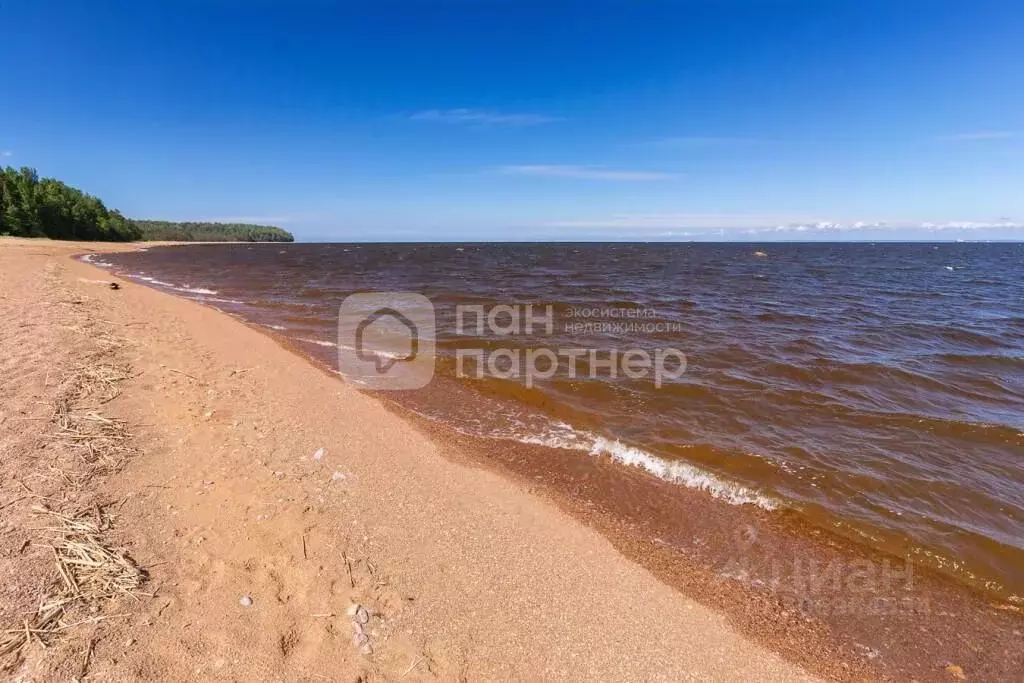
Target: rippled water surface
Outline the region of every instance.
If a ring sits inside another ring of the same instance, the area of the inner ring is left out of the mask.
[[[471,433],[604,454],[684,485],[702,487],[729,502],[792,507],[816,522],[890,551],[912,555],[963,579],[1004,594],[1024,595],[1024,244],[881,244],[716,245],[712,244],[208,245],[102,256],[115,270],[251,319],[291,338],[325,361],[333,358],[339,304],[356,291],[413,291],[429,296],[438,313],[439,376],[427,391],[405,392],[398,399],[422,414]],[[686,373],[656,389],[650,380],[560,372],[528,389],[518,380],[455,378],[455,348],[540,348],[679,348],[689,358]],[[529,304],[554,310],[554,333],[504,337],[455,335],[456,305]],[[600,314],[612,310],[640,310],[654,326],[630,326]],[[594,309],[594,317],[576,318],[584,309]],[[573,327],[578,322],[611,324]]]

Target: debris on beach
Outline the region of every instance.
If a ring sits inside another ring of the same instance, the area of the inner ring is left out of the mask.
[[[248,595],[244,595],[239,601],[242,606],[247,608],[253,606],[253,599]]]
[[[331,480],[334,481],[339,481],[339,480],[343,481],[347,479],[347,476],[343,473],[339,471],[335,471],[332,475]]]
[[[956,680],[966,680],[966,676],[961,666],[954,664],[949,664],[945,667],[945,671]]]
[[[326,454],[326,450],[322,447],[314,453],[313,457],[315,461],[320,461]]]
[[[353,632],[353,645],[359,648],[361,653],[368,656],[374,652],[370,641],[370,635],[365,632],[364,625],[368,623],[370,618],[370,612],[363,606],[357,603],[353,603],[347,610],[347,615],[352,618],[351,625]],[[377,635],[375,630],[372,635]]]
[[[881,656],[881,652],[878,650],[869,646],[859,643],[855,643],[855,646],[862,656],[870,660],[874,660]]]

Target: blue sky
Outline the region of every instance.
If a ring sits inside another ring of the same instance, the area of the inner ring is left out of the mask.
[[[626,239],[885,239],[1024,238],[1024,97],[1024,6],[1018,3],[893,0],[567,2],[479,1],[278,2],[251,0],[95,3],[6,0],[0,7],[0,35],[7,64],[0,85],[0,164],[28,165],[87,190],[132,217],[250,221],[281,225],[305,240]]]

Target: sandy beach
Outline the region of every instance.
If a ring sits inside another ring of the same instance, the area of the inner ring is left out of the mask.
[[[515,482],[443,454],[447,448],[424,431],[223,313],[128,282],[113,291],[103,271],[72,259],[75,253],[137,247],[5,239],[0,242],[0,264],[4,384],[0,434],[3,451],[3,573],[8,578],[0,613],[12,631],[26,624],[58,577],[40,511],[94,510],[101,540],[144,570],[146,579],[130,596],[71,602],[60,623],[73,626],[18,642],[11,674],[22,680],[86,679],[233,680],[473,680],[477,679],[812,680],[812,676],[737,631],[726,618],[672,589],[618,552],[605,538]],[[119,464],[79,477],[64,445],[48,436],[63,377],[99,357],[105,366],[128,368],[113,397],[91,413],[123,422],[130,449]]]

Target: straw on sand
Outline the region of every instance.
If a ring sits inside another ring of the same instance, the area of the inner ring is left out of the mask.
[[[35,512],[48,517],[51,525],[38,530],[52,534],[51,545],[59,577],[39,606],[35,614],[24,620],[20,627],[9,629],[0,634],[0,660],[5,671],[20,662],[25,648],[32,642],[38,642],[45,646],[48,640],[58,633],[76,625],[66,619],[74,608],[84,605],[97,605],[102,601],[135,594],[146,580],[146,573],[122,550],[108,546],[104,541],[103,534],[109,527],[109,519],[101,507],[94,506],[68,515],[42,506],[34,508]],[[96,621],[104,617],[97,617],[88,621]]]
[[[100,621],[111,616],[94,616],[77,621],[72,621],[72,612],[85,605],[98,613],[102,602],[136,594],[147,578],[146,573],[122,550],[114,547],[107,539],[111,519],[100,505],[92,504],[68,512],[38,506],[33,510],[47,520],[46,525],[36,529],[50,543],[56,567],[56,575],[36,611],[17,625],[0,632],[0,671],[9,671],[22,661],[26,648],[34,641],[44,646],[56,635],[79,624]],[[117,472],[135,451],[130,442],[130,431],[126,422],[102,414],[103,406],[120,394],[119,383],[130,377],[130,368],[109,361],[119,344],[109,336],[93,335],[94,343],[100,337],[99,350],[66,375],[61,383],[52,413],[49,440],[62,446],[77,459],[57,465],[59,479],[65,488],[60,497],[66,501],[75,499],[91,479]]]
[[[84,484],[96,476],[113,474],[119,471],[134,451],[129,442],[130,433],[124,421],[101,415],[98,411],[103,405],[119,395],[118,383],[130,376],[130,368],[109,363],[95,363],[77,367],[63,383],[54,405],[52,420],[55,429],[50,438],[67,446],[80,457],[84,466],[76,475],[77,484]]]

